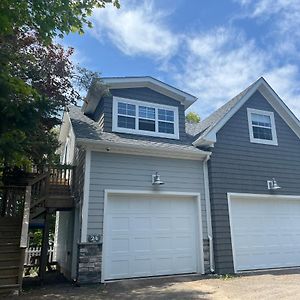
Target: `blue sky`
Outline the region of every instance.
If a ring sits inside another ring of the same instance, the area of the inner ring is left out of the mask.
[[[62,43],[75,48],[74,61],[90,69],[101,72],[102,76],[127,76],[150,75],[193,94],[200,99],[190,108],[204,117],[234,96],[262,75],[299,118],[300,114],[300,72],[299,68],[300,44],[300,0],[212,0],[208,1],[204,0],[120,0],[122,6],[119,10],[109,5],[104,9],[95,9],[92,18],[94,29],[87,29],[85,34],[81,36],[74,34],[65,37]]]

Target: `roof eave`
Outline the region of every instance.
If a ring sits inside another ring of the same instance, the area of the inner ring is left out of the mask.
[[[185,159],[194,160],[203,160],[211,155],[211,152],[198,149],[193,150],[187,149],[173,149],[160,147],[159,145],[134,145],[127,143],[121,142],[106,141],[98,140],[83,138],[76,138],[76,143],[96,151],[125,154],[129,154],[147,156],[151,156],[171,158]]]
[[[185,106],[185,110],[192,105],[197,99],[197,97],[185,92],[178,89],[165,83],[154,78],[149,76],[142,77],[116,77],[102,78],[102,80],[109,88],[113,89],[122,88],[147,87],[161,93],[178,101]]]

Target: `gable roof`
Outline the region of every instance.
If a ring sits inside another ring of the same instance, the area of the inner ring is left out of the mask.
[[[198,124],[187,124],[187,132],[196,138],[194,145],[210,145],[216,142],[216,134],[249,98],[253,95],[255,91],[259,90],[266,99],[288,124],[300,139],[300,123],[296,116],[291,111],[282,100],[275,92],[263,77],[261,77],[256,81],[213,113],[208,117]]]
[[[101,83],[105,85],[109,89],[136,88],[146,87],[164,95],[174,99],[178,101],[183,104],[186,109],[196,101],[198,98],[190,94],[168,84],[161,81],[150,76],[135,76],[131,77],[105,77],[101,78]],[[102,95],[100,94],[93,95],[92,89],[96,82],[93,82],[90,89],[88,94],[83,108],[86,113],[92,113],[100,99]]]

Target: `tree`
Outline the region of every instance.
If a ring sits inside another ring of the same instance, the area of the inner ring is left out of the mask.
[[[0,0],[0,37],[14,35],[16,29],[23,32],[35,31],[43,41],[51,42],[53,38],[57,36],[61,37],[65,34],[72,32],[84,33],[84,24],[91,28],[93,23],[87,18],[91,15],[94,8],[105,8],[106,4],[110,2],[119,9],[120,5],[118,0],[62,0]]]
[[[73,65],[70,59],[74,49],[65,50],[62,46],[53,43],[52,39],[57,36],[61,37],[71,31],[82,33],[85,25],[92,26],[88,18],[94,7],[104,7],[107,1],[93,0],[76,1],[66,0],[2,0],[0,4],[0,141],[0,166],[5,167],[35,163],[52,162],[55,158],[55,151],[58,146],[58,140],[53,128],[60,123],[61,113],[69,104],[76,104],[77,100],[82,100],[77,88],[87,88],[92,79],[100,75],[96,72],[91,72],[85,69]],[[119,7],[119,1],[112,1],[115,6]]]
[[[190,123],[199,123],[201,119],[200,117],[197,113],[193,112],[189,112],[186,116],[186,121]]]

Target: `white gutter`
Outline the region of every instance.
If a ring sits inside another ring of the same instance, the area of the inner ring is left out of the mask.
[[[205,193],[206,212],[207,228],[207,233],[209,241],[209,247],[210,267],[210,271],[213,273],[215,271],[214,262],[213,238],[212,229],[211,213],[210,196],[209,187],[208,168],[207,163],[210,158],[210,155],[207,155],[206,159],[203,162],[204,183]]]
[[[75,143],[87,146],[92,150],[97,151],[101,151],[115,153],[123,153],[139,155],[164,157],[173,158],[187,159],[196,160],[202,160],[212,153],[210,152],[201,150],[196,148],[192,149],[177,149],[170,144],[169,147],[162,146],[157,143],[150,144],[144,145],[135,144],[131,144],[123,142],[107,141],[90,139],[82,138],[77,138]]]

